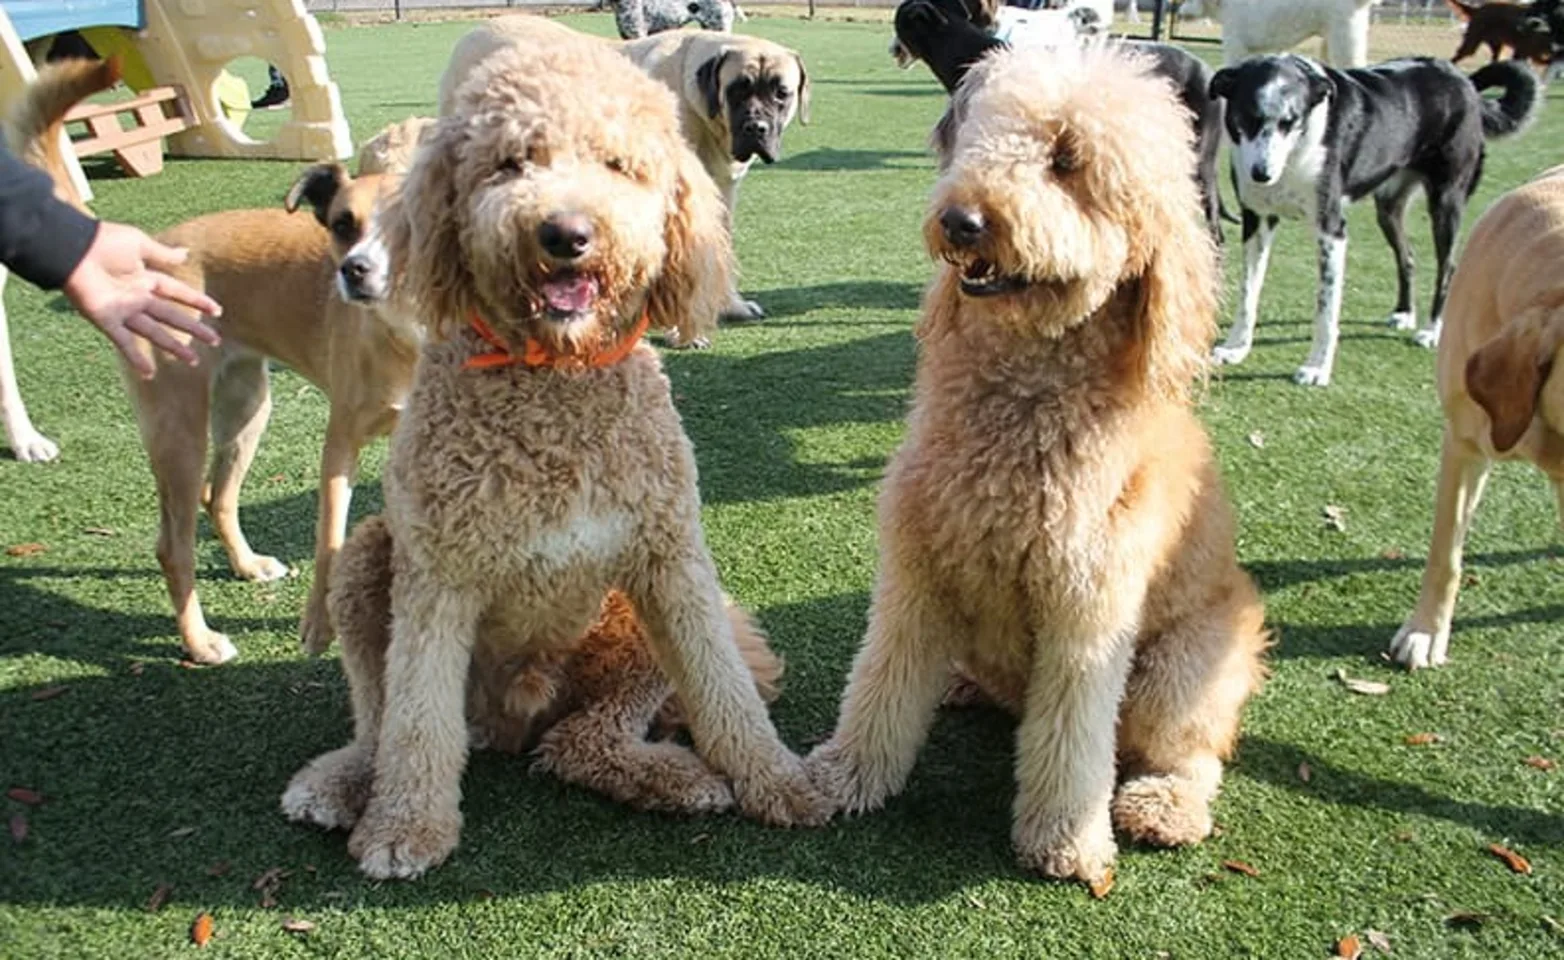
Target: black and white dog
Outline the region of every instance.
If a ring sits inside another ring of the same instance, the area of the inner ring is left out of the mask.
[[[948,93],[954,94],[969,69],[989,51],[1007,46],[992,30],[995,21],[989,9],[978,0],[904,0],[895,11],[892,54],[904,68],[916,60],[923,60]],[[1149,58],[1156,73],[1170,82],[1188,110],[1196,138],[1197,164],[1196,177],[1200,186],[1205,216],[1214,241],[1223,243],[1217,176],[1222,124],[1222,105],[1209,91],[1212,71],[1203,61],[1179,47],[1154,42],[1122,41],[1127,47]],[[943,133],[954,131],[947,116],[934,131],[937,147]]]
[[[1324,386],[1330,382],[1337,343],[1345,264],[1347,206],[1372,193],[1379,224],[1397,259],[1399,295],[1389,322],[1402,331],[1417,327],[1412,298],[1412,263],[1403,220],[1408,200],[1421,187],[1431,214],[1437,263],[1429,322],[1415,337],[1426,346],[1435,345],[1453,264],[1452,253],[1464,210],[1482,172],[1486,140],[1511,135],[1526,125],[1537,103],[1538,82],[1531,72],[1514,60],[1490,64],[1468,78],[1447,61],[1429,58],[1395,60],[1362,69],[1337,70],[1292,54],[1249,58],[1215,73],[1209,90],[1226,102],[1225,126],[1233,144],[1233,176],[1242,211],[1245,261],[1242,297],[1227,342],[1213,351],[1215,362],[1241,363],[1251,350],[1259,299],[1277,224],[1282,218],[1313,220],[1318,238],[1319,286],[1311,354],[1294,378],[1298,384]],[[1478,91],[1502,87],[1501,100],[1486,101]]]

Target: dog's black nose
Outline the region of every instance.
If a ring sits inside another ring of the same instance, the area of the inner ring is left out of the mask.
[[[1255,165],[1251,167],[1250,175],[1253,182],[1262,184],[1269,183],[1272,178],[1270,172],[1259,165]]]
[[[957,246],[970,246],[980,241],[986,229],[986,222],[981,212],[973,208],[956,206],[946,208],[939,219],[947,241]]]
[[[354,283],[362,282],[369,274],[370,266],[364,259],[357,257],[349,257],[342,262],[340,270],[345,280]]]
[[[552,215],[544,221],[538,229],[538,241],[545,251],[556,258],[565,259],[575,259],[586,253],[593,239],[593,229],[590,219],[583,214],[569,213]]]
[[[767,135],[770,129],[770,125],[767,121],[751,120],[744,124],[742,131],[746,136],[758,139],[763,138]]]

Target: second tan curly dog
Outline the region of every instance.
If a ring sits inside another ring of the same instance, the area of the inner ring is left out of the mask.
[[[1190,399],[1213,330],[1218,276],[1194,181],[1190,128],[1171,90],[1128,54],[1092,51],[1041,58],[1003,52],[970,73],[949,167],[935,188],[924,239],[942,266],[926,295],[909,435],[888,470],[879,506],[880,564],[865,641],[853,665],[836,732],[807,760],[813,777],[848,811],[873,810],[904,787],[955,667],[1020,715],[1012,838],[1021,865],[1049,876],[1103,883],[1116,856],[1114,825],[1134,839],[1161,845],[1193,844],[1208,835],[1224,758],[1235,744],[1241,707],[1262,681],[1263,609],[1252,582],[1236,563],[1233,520],[1207,436]]]
[[[493,44],[476,62],[457,54],[465,80],[445,86],[440,117],[385,217],[387,246],[402,289],[431,328],[384,470],[385,518],[391,537],[390,629],[372,757],[367,743],[317,759],[295,777],[284,798],[288,814],[326,826],[354,825],[347,848],[372,878],[414,878],[450,855],[461,831],[460,782],[467,755],[466,689],[479,636],[506,641],[505,655],[529,656],[574,645],[599,615],[605,595],[617,588],[628,598],[687,718],[696,751],[682,767],[665,766],[664,795],[685,798],[710,786],[702,760],[730,780],[734,802],[745,814],[778,825],[822,822],[830,805],[778,737],[737,644],[701,524],[695,460],[656,354],[640,337],[651,326],[674,327],[694,338],[707,330],[730,286],[732,254],[719,193],[681,137],[673,95],[603,43],[561,29]],[[355,684],[360,717],[373,687]]]

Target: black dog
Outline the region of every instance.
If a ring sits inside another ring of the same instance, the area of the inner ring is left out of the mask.
[[[976,0],[904,0],[895,11],[893,54],[905,67],[913,60],[923,60],[949,93],[954,93],[969,70],[986,52],[1006,45],[987,30],[993,21],[990,9]],[[1195,133],[1198,163],[1196,173],[1209,230],[1218,245],[1223,241],[1217,166],[1223,120],[1221,103],[1208,93],[1212,72],[1202,60],[1177,47],[1152,42],[1122,41],[1125,46],[1149,58],[1155,73],[1169,79],[1189,112]],[[954,129],[947,115],[935,132],[936,146]]]
[[[1452,252],[1466,205],[1482,173],[1486,140],[1514,134],[1529,120],[1537,104],[1538,80],[1517,60],[1493,62],[1468,78],[1449,62],[1431,57],[1396,60],[1361,69],[1337,70],[1291,54],[1248,58],[1215,74],[1210,93],[1226,101],[1226,126],[1233,142],[1233,178],[1242,207],[1245,260],[1243,293],[1228,341],[1213,352],[1216,362],[1239,363],[1247,356],[1252,342],[1259,297],[1275,229],[1282,218],[1311,220],[1317,233],[1320,277],[1312,354],[1294,377],[1299,384],[1324,386],[1330,381],[1337,341],[1345,262],[1347,204],[1373,194],[1381,229],[1396,255],[1399,293],[1390,322],[1400,330],[1416,327],[1412,298],[1412,264],[1403,222],[1407,201],[1419,188],[1425,193],[1432,222],[1437,264],[1429,324],[1416,338],[1427,347],[1435,345],[1453,266]],[[1484,100],[1479,91],[1492,87],[1503,88],[1499,101]]]

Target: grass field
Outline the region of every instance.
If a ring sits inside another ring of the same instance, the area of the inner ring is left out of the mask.
[[[337,662],[302,658],[294,633],[309,581],[316,467],[326,410],[320,393],[286,370],[275,375],[276,412],[247,487],[244,518],[253,543],[299,567],[299,578],[262,586],[236,581],[210,536],[199,547],[201,590],[213,626],[231,632],[243,656],[221,669],[184,669],[153,550],[158,506],[109,348],[58,300],[13,282],[6,293],[23,386],[36,422],[64,448],[54,466],[0,461],[0,545],[42,544],[43,552],[0,559],[0,785],[42,792],[41,806],[0,799],[6,818],[25,818],[26,840],[0,839],[0,957],[164,957],[182,955],[196,914],[215,917],[212,956],[889,957],[1322,957],[1346,933],[1385,932],[1398,958],[1564,956],[1564,773],[1526,765],[1532,755],[1564,762],[1564,559],[1547,485],[1529,467],[1500,468],[1471,538],[1451,667],[1408,677],[1379,656],[1414,599],[1429,532],[1439,426],[1430,355],[1379,324],[1394,295],[1393,264],[1366,208],[1353,215],[1341,355],[1329,390],[1294,388],[1314,301],[1312,241],[1300,225],[1282,230],[1251,362],[1211,382],[1202,402],[1241,521],[1240,557],[1262,585],[1277,638],[1271,683],[1253,703],[1217,809],[1220,835],[1188,852],[1125,849],[1110,898],[1021,874],[1008,849],[1012,723],[990,711],[943,716],[906,792],[880,813],[809,832],[773,831],[730,816],[691,821],[634,813],[527,771],[524,760],[476,755],[465,778],[463,845],[448,864],[412,885],[366,883],[346,856],[343,838],[286,824],[276,802],[294,769],[349,736],[349,702]],[[759,614],[791,668],[775,715],[785,739],[802,750],[831,729],[845,670],[861,636],[875,562],[874,501],[882,466],[902,434],[919,291],[932,273],[917,232],[933,170],[923,142],[944,98],[926,71],[898,72],[886,55],[884,25],[755,19],[747,27],[802,50],[814,82],[813,124],[789,132],[785,159],[746,180],[736,236],[747,290],[771,313],[765,324],[724,331],[710,352],[666,357],[701,466],[706,528],[729,590]],[[389,121],[430,109],[437,75],[463,24],[330,28],[330,61],[358,140]],[[156,229],[208,210],[277,204],[298,168],[292,164],[171,161],[163,175],[135,183],[95,166],[98,212]],[[1467,224],[1495,197],[1564,155],[1564,106],[1554,101],[1524,138],[1494,147]],[[355,513],[377,509],[383,444],[368,455]],[[1390,684],[1388,696],[1354,696],[1332,678],[1338,670]],[[1531,875],[1514,874],[1485,848],[1504,843],[1532,860]],[[268,906],[254,882],[272,868],[287,870]],[[1412,218],[1422,264],[1432,261],[1420,204]],[[307,935],[284,931],[285,917],[314,922]],[[1326,526],[1326,506],[1344,510],[1345,530]],[[160,911],[146,907],[160,885],[172,887]],[[606,32],[605,14],[572,21]]]

